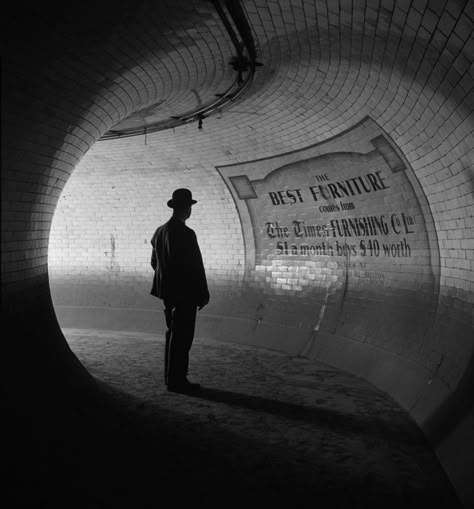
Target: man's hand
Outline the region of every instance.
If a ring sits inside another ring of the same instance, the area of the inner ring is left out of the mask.
[[[209,297],[208,297],[205,299],[200,303],[199,302],[198,309],[199,311],[206,306],[209,302]]]

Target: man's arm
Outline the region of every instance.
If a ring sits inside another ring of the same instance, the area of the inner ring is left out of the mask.
[[[192,243],[191,256],[193,268],[193,274],[199,301],[198,302],[198,309],[200,310],[209,303],[210,298],[205,270],[201,253],[195,232],[192,230]]]
[[[153,244],[153,241],[151,241],[152,247],[152,251],[151,260],[150,262],[153,269],[154,270],[156,270],[157,264],[157,260],[155,248]]]

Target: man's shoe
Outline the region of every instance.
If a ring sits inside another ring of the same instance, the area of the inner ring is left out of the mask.
[[[196,383],[192,383],[187,380],[184,381],[184,382],[176,384],[177,383],[169,383],[167,387],[168,392],[187,393],[194,393],[200,390],[200,384]]]

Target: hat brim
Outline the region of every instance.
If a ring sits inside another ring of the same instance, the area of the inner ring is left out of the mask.
[[[183,206],[187,206],[196,204],[197,202],[196,200],[192,200],[189,202],[176,204],[176,205]],[[172,199],[171,199],[167,202],[167,206],[170,208],[174,208],[175,206]]]

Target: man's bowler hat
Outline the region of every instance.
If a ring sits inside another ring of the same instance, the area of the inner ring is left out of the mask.
[[[168,207],[173,208],[186,207],[194,204],[198,202],[192,199],[192,194],[190,190],[185,188],[181,188],[174,191],[172,195],[172,199],[167,202]]]

